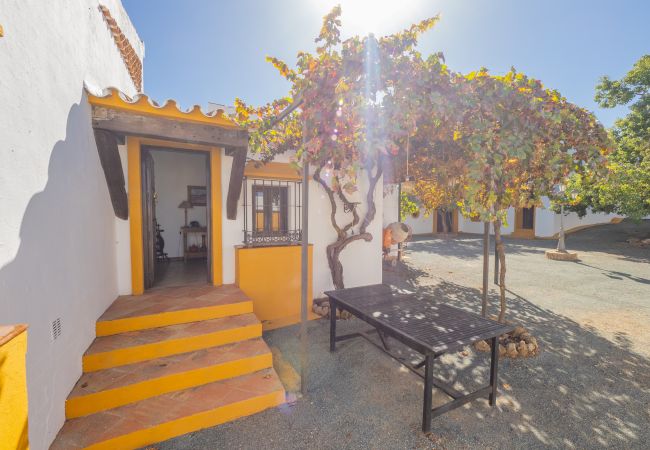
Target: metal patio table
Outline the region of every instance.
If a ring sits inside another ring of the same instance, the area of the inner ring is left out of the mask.
[[[335,351],[337,342],[357,337],[363,337],[420,376],[424,378],[424,393],[422,430],[426,433],[431,431],[431,419],[477,398],[488,396],[490,407],[495,405],[497,393],[498,337],[513,330],[513,327],[428,299],[410,292],[381,284],[365,286],[325,292],[330,301],[330,351]],[[433,364],[435,359],[442,355],[477,341],[491,339],[490,381],[488,385],[468,394],[463,394],[440,380],[433,377]],[[336,309],[349,311],[353,315],[371,325],[374,329],[336,336]],[[410,364],[391,352],[387,340],[388,336],[395,339],[423,356],[423,360],[415,365]],[[443,405],[432,409],[432,391],[434,385],[454,399]],[[381,346],[370,338],[369,333],[378,333]],[[419,371],[424,365],[424,375]]]

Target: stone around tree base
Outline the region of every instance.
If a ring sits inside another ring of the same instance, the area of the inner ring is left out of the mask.
[[[324,299],[315,299],[313,304],[312,311],[317,314],[324,318],[329,318],[330,310],[329,301]],[[336,317],[340,319],[347,320],[352,318],[352,314],[347,311],[341,311],[337,309],[336,313]]]
[[[548,250],[544,253],[548,259],[562,261],[578,261],[578,254],[574,252],[562,252],[555,250]]]
[[[540,351],[537,339],[530,334],[523,326],[517,326],[512,332],[499,337],[499,358],[521,358],[532,357],[538,355]],[[479,352],[488,352],[491,350],[489,341],[482,340],[474,343],[474,348]]]

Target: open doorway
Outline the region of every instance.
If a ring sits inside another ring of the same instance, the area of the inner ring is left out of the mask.
[[[205,152],[156,147],[142,146],[142,193],[144,261],[144,289],[196,284],[204,284],[209,282],[209,224],[210,212],[209,189],[209,155]]]
[[[513,235],[516,237],[529,238],[535,238],[535,229],[534,225],[535,219],[535,207],[529,208],[520,208],[516,210],[515,223],[515,227]]]

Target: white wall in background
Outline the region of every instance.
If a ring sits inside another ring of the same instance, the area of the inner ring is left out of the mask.
[[[393,184],[384,186],[384,204],[383,225],[384,227],[391,223],[398,221],[398,213],[399,203],[398,186]],[[433,215],[425,215],[424,211],[421,211],[419,216],[415,218],[409,215],[405,218],[404,222],[412,228],[414,235],[425,234],[431,234],[433,231]]]
[[[155,189],[158,197],[156,205],[156,217],[163,231],[162,235],[165,242],[165,251],[169,257],[179,257],[183,255],[181,240],[180,229],[185,224],[184,210],[177,207],[182,201],[187,199],[187,186],[207,186],[207,163],[208,153],[180,151],[155,150],[151,152],[154,162]],[[188,224],[192,221],[197,221],[203,226],[207,226],[206,206],[195,206],[188,210]],[[195,243],[200,246],[201,241],[189,242],[189,240],[198,238],[195,236],[189,236],[188,240],[188,245]]]
[[[544,208],[539,208],[536,215],[535,232],[537,237],[554,237],[560,230],[560,215],[555,213],[549,209],[545,209],[550,207],[550,200],[544,196],[543,200]],[[623,217],[616,214],[596,213],[588,212],[582,219],[575,213],[567,213],[564,217],[564,226],[565,230],[570,230],[573,228],[593,225],[610,223],[613,219]]]
[[[5,37],[0,38],[0,192],[0,323],[28,323],[27,379],[29,404],[29,446],[35,450],[47,449],[65,420],[64,410],[66,397],[80,376],[82,355],[95,337],[95,321],[118,296],[118,277],[116,267],[116,243],[120,238],[117,230],[125,223],[115,218],[91,127],[90,109],[83,89],[84,81],[99,87],[115,86],[130,95],[135,94],[135,88],[95,0],[37,1],[3,1],[0,15]],[[100,0],[107,7],[141,58],[145,49],[119,0]],[[61,318],[62,334],[52,342],[51,325],[56,318]]]
[[[459,214],[459,232],[464,233],[483,234],[484,226],[482,222],[474,222],[469,218],[464,217],[462,214]],[[513,232],[515,223],[515,212],[514,208],[510,208],[507,212],[506,223],[502,225],[501,231],[503,235],[509,234]],[[493,234],[493,225],[490,228],[490,233]]]

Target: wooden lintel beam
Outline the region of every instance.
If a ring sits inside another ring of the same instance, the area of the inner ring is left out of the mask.
[[[211,125],[136,114],[132,112],[97,106],[92,106],[92,120],[93,128],[106,130],[127,135],[158,139],[162,139],[185,143],[224,147],[248,147],[248,134],[246,130],[224,128]]]
[[[233,155],[233,161],[232,163],[226,207],[227,217],[228,220],[235,220],[237,216],[238,203],[241,193],[246,162],[247,152],[247,147],[240,147]]]
[[[114,133],[105,130],[95,129],[94,134],[101,165],[104,172],[112,205],[116,216],[121,219],[127,220],[128,216],[128,200],[126,191],[124,174],[118,149],[118,140]]]

